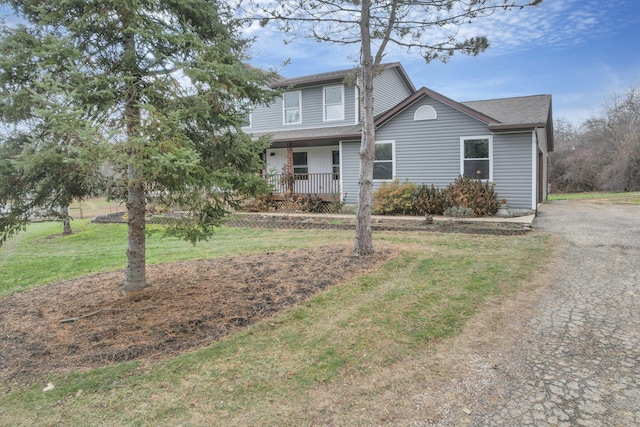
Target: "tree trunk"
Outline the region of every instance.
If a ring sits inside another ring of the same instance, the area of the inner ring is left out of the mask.
[[[375,156],[375,134],[373,108],[373,87],[374,67],[371,49],[371,39],[369,31],[370,0],[363,0],[361,6],[361,18],[360,27],[362,39],[361,66],[361,84],[362,90],[360,96],[362,116],[362,128],[361,145],[359,153],[360,160],[359,189],[356,216],[355,254],[359,256],[369,255],[374,252],[372,240],[371,219],[373,192],[373,168]]]
[[[286,194],[291,195],[293,194],[294,186],[294,182],[295,178],[294,178],[293,155],[293,148],[291,143],[287,143],[287,160],[285,170],[286,168]]]
[[[126,276],[123,288],[123,293],[140,290],[147,286],[145,274],[146,268],[145,241],[146,237],[145,232],[145,213],[146,207],[144,186],[137,178],[135,169],[132,165],[128,165],[128,178],[129,182],[127,203],[128,221],[128,237],[127,260]]]
[[[63,226],[63,231],[62,235],[70,235],[72,234],[72,230],[70,224],[70,217],[68,211],[68,206],[61,206],[60,212],[61,214]]]
[[[131,79],[127,87],[125,112],[124,110],[127,135],[129,144],[129,163],[127,167],[127,184],[128,240],[126,278],[122,289],[123,293],[140,290],[147,286],[145,274],[146,270],[145,239],[145,218],[146,204],[144,178],[136,169],[136,164],[142,161],[142,149],[137,146],[140,142],[138,138],[139,126],[141,122],[141,112],[139,104],[140,95],[139,90],[141,83],[141,76],[137,61],[135,39],[133,34],[128,33],[123,36],[123,61],[125,68],[131,75]]]

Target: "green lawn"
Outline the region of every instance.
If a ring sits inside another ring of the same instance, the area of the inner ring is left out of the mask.
[[[434,345],[458,334],[470,318],[489,301],[505,299],[528,286],[532,277],[549,259],[554,244],[549,236],[535,231],[523,236],[480,236],[438,233],[375,233],[375,241],[398,246],[402,255],[363,277],[335,287],[302,304],[210,346],[163,362],[131,362],[65,376],[49,376],[32,385],[0,384],[0,425],[222,425],[226,426],[269,425],[318,425],[324,418],[320,396],[340,394],[346,377],[362,383],[383,369],[398,369],[433,351]],[[1,292],[6,295],[58,280],[123,267],[126,229],[121,225],[101,225],[76,220],[74,236],[58,237],[59,224],[35,224],[0,248]],[[269,230],[222,228],[210,241],[195,246],[155,234],[148,239],[148,259],[152,263],[288,249],[302,249],[322,244],[351,243],[352,231],[288,230]],[[367,392],[366,399],[384,399],[385,390]],[[43,389],[49,381],[56,387],[44,393]]]
[[[20,233],[8,240],[0,249],[0,296],[42,285],[87,274],[125,268],[126,263],[127,231],[124,224],[94,224],[85,219],[73,221],[74,234],[62,237],[60,223],[46,222],[30,224],[26,233]],[[207,258],[244,253],[300,248],[329,243],[339,234],[348,239],[345,233],[311,233],[300,230],[263,230],[222,228],[208,241],[195,245],[175,238],[163,237],[159,226],[150,225],[147,240],[147,261],[148,265],[166,262]]]
[[[595,192],[590,192],[588,193],[568,193],[552,194],[549,196],[549,200],[570,200],[585,201],[599,203],[622,204],[640,204],[640,192],[613,193]]]

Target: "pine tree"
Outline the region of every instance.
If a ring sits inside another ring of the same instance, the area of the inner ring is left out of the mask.
[[[48,81],[60,88],[55,111],[76,112],[75,121],[109,143],[109,165],[119,179],[111,185],[111,196],[126,201],[128,224],[127,266],[124,293],[147,287],[145,276],[145,214],[148,203],[181,210],[185,214],[170,225],[166,231],[194,242],[205,239],[242,194],[264,190],[266,184],[257,173],[261,166],[259,155],[265,148],[265,141],[255,141],[240,131],[249,105],[268,102],[272,95],[264,72],[245,66],[248,41],[238,36],[239,23],[226,3],[202,0],[121,0],[115,1],[75,0],[65,1],[13,0],[7,2],[27,24],[15,28],[3,27],[2,50],[24,50],[34,69],[12,84],[4,83],[2,90],[24,116],[34,115],[41,127],[64,116],[48,114],[43,119],[32,105],[38,105],[31,90],[25,97],[17,97],[23,88],[33,86],[35,80]],[[0,70],[8,81],[20,64],[5,64]],[[21,32],[31,34],[35,41],[15,44],[15,36]],[[10,121],[9,105],[3,101],[3,121]],[[55,40],[61,53],[51,52],[47,39]],[[50,66],[42,66],[42,56],[52,59]],[[85,144],[94,137],[89,133],[81,138]],[[56,67],[64,67],[63,72],[56,71]]]

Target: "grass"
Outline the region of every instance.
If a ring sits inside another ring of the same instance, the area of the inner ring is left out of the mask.
[[[8,240],[0,249],[0,297],[19,291],[24,291],[41,285],[88,274],[126,268],[126,224],[94,224],[85,219],[73,221],[74,234],[62,237],[60,223],[46,222],[30,224],[27,233],[21,233]],[[163,237],[159,226],[147,226],[150,233],[147,237],[147,261],[149,265],[172,261],[181,261],[271,250],[301,248],[330,243],[336,236],[342,234],[344,239],[348,239],[346,233],[329,232],[312,234],[299,230],[265,230],[222,228],[208,241],[194,245],[176,238]]]
[[[210,346],[163,362],[151,363],[131,362],[61,377],[44,378],[33,386],[5,384],[0,386],[0,425],[80,425],[90,423],[96,425],[322,425],[322,396],[343,394],[342,384],[347,377],[364,381],[386,368],[398,369],[421,355],[432,353],[435,344],[460,332],[470,318],[490,300],[503,299],[521,289],[549,257],[550,237],[536,232],[514,237],[429,233],[402,233],[376,232],[375,241],[400,247],[402,255],[367,275],[331,289],[298,306]],[[65,278],[124,266],[124,226],[76,222],[77,234],[66,238],[52,237],[57,225],[37,224],[0,249],[0,269],[7,271],[0,286],[5,294]],[[352,231],[224,229],[209,242],[196,246],[153,235],[149,240],[149,258],[151,263],[284,249],[303,249],[314,245],[352,241]],[[42,392],[48,381],[56,385],[52,391]],[[371,391],[368,399],[382,399]],[[74,263],[62,273],[57,270]]]
[[[640,192],[613,193],[597,192],[590,192],[588,193],[570,193],[552,194],[549,196],[549,200],[569,200],[586,201],[599,203],[618,204],[640,204]]]

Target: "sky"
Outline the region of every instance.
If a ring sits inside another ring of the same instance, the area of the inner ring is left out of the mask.
[[[640,88],[640,0],[544,0],[540,6],[499,13],[462,28],[460,34],[483,35],[489,39],[490,49],[476,57],[457,54],[444,64],[436,61],[427,64],[418,54],[390,48],[383,62],[400,62],[417,88],[426,87],[459,102],[551,93],[553,101],[553,117],[579,125],[588,118],[601,115],[604,107],[616,94],[623,95],[632,88]],[[248,34],[256,38],[252,48],[252,65],[267,69],[277,69],[282,76],[291,77],[352,68],[358,55],[357,46],[346,47],[321,43],[300,37],[288,44],[283,43],[283,35],[274,28],[260,28],[256,26]]]
[[[498,13],[460,28],[461,35],[484,35],[489,39],[490,49],[476,57],[456,54],[446,64],[436,61],[427,64],[418,54],[391,47],[387,51],[384,62],[400,62],[417,88],[426,87],[459,102],[488,99],[544,94],[552,94],[554,119],[564,119],[578,126],[588,118],[602,114],[604,106],[616,95],[623,95],[632,88],[640,88],[640,0],[544,0],[540,6]],[[321,43],[299,36],[286,45],[282,40],[287,37],[271,25],[265,28],[255,25],[245,31],[246,36],[256,38],[250,52],[252,66],[276,70],[283,76],[292,77],[351,68],[355,66],[358,53],[358,45],[340,46]],[[12,19],[10,11],[0,6],[0,14]]]

